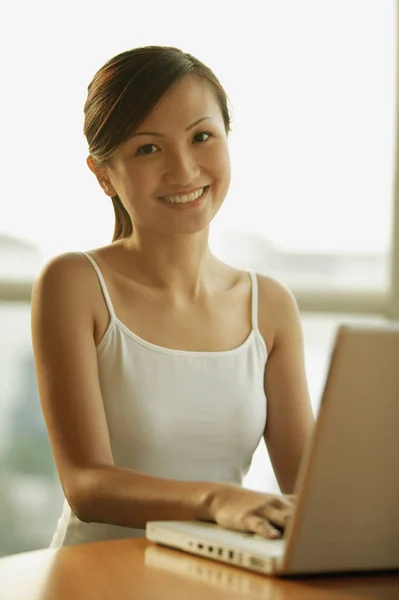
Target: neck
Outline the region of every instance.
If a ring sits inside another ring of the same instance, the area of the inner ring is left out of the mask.
[[[198,295],[204,286],[206,273],[213,258],[208,245],[209,229],[193,234],[177,234],[171,235],[135,228],[133,235],[125,241],[124,245],[134,256],[135,264],[139,270],[149,278],[155,286],[178,292],[192,297]]]

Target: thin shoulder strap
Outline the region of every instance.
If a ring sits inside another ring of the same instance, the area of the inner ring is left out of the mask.
[[[248,270],[250,275],[252,283],[252,327],[254,330],[258,330],[258,285],[257,276],[255,272],[251,270]]]
[[[103,295],[111,318],[112,319],[116,318],[115,312],[109,295],[107,287],[100,269],[96,262],[89,253],[83,252],[81,253],[89,260],[97,274]]]

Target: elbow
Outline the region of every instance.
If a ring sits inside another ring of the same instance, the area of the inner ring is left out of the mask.
[[[94,521],[93,516],[93,512],[90,508],[91,502],[82,494],[76,491],[73,493],[65,494],[68,503],[74,515],[81,521],[87,523],[91,523]]]
[[[93,479],[87,471],[74,476],[72,481],[70,481],[68,485],[63,486],[66,499],[74,515],[81,521],[87,523],[95,522],[94,513],[95,512],[94,499],[96,495],[94,490]]]
[[[93,517],[92,511],[83,503],[81,502],[75,502],[73,506],[70,505],[73,512],[77,518],[81,521],[85,523],[92,523],[96,520]]]

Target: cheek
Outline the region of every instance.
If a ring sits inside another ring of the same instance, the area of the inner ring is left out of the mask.
[[[220,178],[226,186],[230,183],[231,171],[231,164],[229,152],[226,148],[225,151],[219,153],[217,157],[215,157],[214,163],[214,171],[216,175],[216,171]]]
[[[231,168],[230,161],[230,157],[229,152],[227,147],[222,147],[218,146],[220,147],[215,147],[213,152],[209,153],[207,160],[208,165],[210,169],[216,176],[217,173],[221,177],[229,176]]]
[[[129,193],[134,196],[148,192],[154,185],[154,181],[156,178],[156,169],[154,169],[154,165],[149,162],[145,165],[143,160],[143,163],[139,165],[134,165],[129,169],[126,170],[125,177],[126,187]]]

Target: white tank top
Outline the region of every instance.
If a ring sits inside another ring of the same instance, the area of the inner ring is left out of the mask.
[[[252,281],[252,329],[246,340],[235,349],[215,352],[197,351],[185,351],[157,346],[139,337],[122,323],[116,315],[100,269],[92,257],[84,253],[96,271],[109,313],[109,325],[97,348],[99,378],[115,465],[157,477],[188,481],[208,481],[241,484],[250,466],[253,454],[264,432],[266,420],[266,399],[264,391],[264,374],[268,350],[258,328],[258,308],[257,278],[254,272],[248,271]],[[52,547],[112,539],[144,536],[144,530],[104,524],[82,522],[74,515],[65,499],[63,511],[51,544]]]

